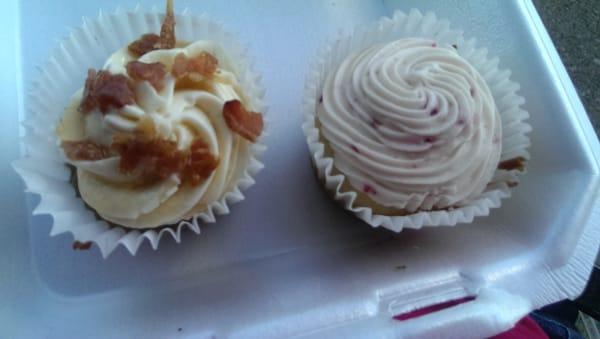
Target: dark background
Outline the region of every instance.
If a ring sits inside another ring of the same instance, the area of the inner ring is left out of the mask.
[[[575,85],[596,131],[597,135],[600,135],[600,98],[599,94],[600,86],[600,0],[533,0],[535,5]]]

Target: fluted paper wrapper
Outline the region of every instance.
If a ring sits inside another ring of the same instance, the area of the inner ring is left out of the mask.
[[[73,30],[69,37],[62,41],[49,60],[41,69],[41,76],[30,91],[27,101],[27,111],[24,123],[26,132],[22,140],[24,154],[22,158],[14,162],[13,166],[25,182],[27,192],[37,194],[41,197],[40,203],[33,211],[34,215],[47,214],[52,216],[53,222],[51,232],[52,236],[67,232],[73,235],[74,241],[95,243],[105,258],[121,244],[134,256],[143,241],[148,241],[154,249],[158,249],[161,238],[170,237],[179,243],[186,228],[197,234],[201,233],[200,224],[215,222],[216,216],[229,213],[229,206],[244,199],[243,191],[254,184],[254,176],[264,167],[258,158],[267,148],[259,141],[251,146],[247,166],[239,175],[233,189],[217,201],[209,205],[204,212],[178,224],[149,230],[134,230],[111,226],[86,207],[70,181],[71,171],[65,164],[59,150],[55,129],[74,92],[83,86],[88,67],[100,68],[111,54],[146,33],[158,33],[164,16],[162,10],[153,9],[146,11],[138,7],[133,11],[127,12],[119,10],[111,14],[100,13],[97,19],[85,19],[82,26]],[[250,109],[265,113],[266,108],[263,100],[265,92],[261,84],[261,78],[255,73],[242,45],[219,24],[211,21],[206,16],[193,16],[185,11],[176,17],[176,39],[185,41],[210,40],[217,42],[225,50],[233,64],[233,70],[249,99]]]
[[[352,34],[339,37],[325,47],[312,66],[308,77],[304,95],[304,119],[303,128],[318,177],[325,187],[342,206],[373,227],[383,227],[398,232],[405,228],[417,229],[426,226],[452,226],[458,223],[468,223],[473,221],[475,217],[489,215],[490,209],[500,207],[501,200],[510,196],[510,187],[518,182],[519,171],[497,170],[490,184],[481,195],[464,206],[438,211],[422,211],[404,216],[389,216],[375,214],[370,207],[358,206],[354,203],[358,193],[351,191],[344,191],[342,187],[346,176],[334,172],[334,159],[325,154],[325,145],[320,141],[319,130],[316,124],[316,109],[326,77],[349,55],[379,43],[389,42],[404,38],[414,37],[427,38],[437,41],[439,45],[456,45],[459,54],[473,65],[485,79],[491,91],[501,117],[503,132],[501,161],[519,157],[530,159],[527,149],[531,143],[527,135],[531,130],[530,125],[525,122],[530,115],[520,107],[526,101],[516,93],[521,86],[510,80],[511,71],[498,69],[498,58],[490,58],[486,49],[477,47],[475,39],[465,40],[462,32],[451,28],[448,20],[439,20],[434,13],[423,14],[417,10],[412,10],[407,14],[400,11],[395,12],[392,18],[382,18],[371,26],[355,29]]]

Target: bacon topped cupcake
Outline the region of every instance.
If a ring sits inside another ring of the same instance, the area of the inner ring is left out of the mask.
[[[90,69],[83,88],[76,93],[64,114],[57,131],[67,162],[75,168],[77,187],[82,198],[102,218],[114,224],[131,228],[151,228],[175,224],[205,211],[207,207],[235,188],[236,182],[249,162],[250,146],[262,135],[263,125],[262,114],[251,110],[250,101],[240,83],[228,56],[216,41],[201,40],[189,43],[175,40],[175,20],[170,0],[160,34],[146,34],[111,55],[101,70]]]

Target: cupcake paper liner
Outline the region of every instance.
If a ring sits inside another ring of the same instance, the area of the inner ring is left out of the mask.
[[[342,206],[373,227],[382,226],[398,233],[405,228],[419,229],[425,226],[452,226],[458,223],[471,223],[475,217],[489,215],[490,209],[500,207],[502,199],[509,197],[511,193],[509,186],[518,183],[519,170],[496,170],[491,182],[481,195],[464,206],[446,210],[432,211],[422,211],[404,216],[389,216],[375,214],[370,207],[358,206],[354,203],[357,196],[357,192],[341,190],[346,176],[334,172],[334,159],[325,155],[325,146],[320,140],[320,132],[316,125],[316,108],[327,74],[335,69],[347,56],[376,44],[389,42],[404,38],[415,37],[434,39],[440,44],[456,44],[458,53],[472,65],[483,77],[490,89],[501,117],[503,133],[501,161],[519,157],[529,159],[528,147],[531,143],[527,135],[531,130],[530,125],[525,122],[530,115],[520,107],[526,101],[516,93],[521,86],[510,79],[511,71],[498,69],[499,60],[488,56],[487,48],[477,48],[475,39],[464,39],[462,31],[451,29],[449,21],[438,19],[435,14],[429,12],[424,15],[414,8],[407,14],[397,10],[391,18],[385,17],[370,26],[356,28],[350,35],[341,35],[323,49],[312,66],[307,79],[304,96],[304,119],[303,128],[313,163],[319,179],[331,194]]]
[[[217,215],[229,214],[229,205],[245,199],[242,191],[255,184],[253,177],[265,166],[257,159],[267,148],[259,141],[250,147],[247,166],[231,191],[227,193],[219,200],[209,205],[206,211],[175,225],[146,230],[135,230],[111,226],[86,207],[70,180],[71,169],[67,167],[59,150],[55,129],[74,92],[83,85],[89,67],[100,68],[111,54],[146,33],[156,33],[160,31],[163,15],[162,11],[155,8],[146,12],[138,6],[135,10],[126,12],[119,10],[112,14],[100,13],[97,19],[84,19],[82,26],[73,30],[69,37],[62,41],[45,66],[40,68],[41,74],[28,95],[26,104],[25,133],[21,140],[24,152],[22,158],[12,164],[25,183],[27,192],[38,194],[42,200],[33,211],[34,215],[46,214],[52,216],[51,237],[66,232],[72,233],[75,242],[92,242],[98,246],[104,259],[122,244],[133,256],[146,239],[155,251],[164,237],[169,236],[179,243],[184,229],[188,229],[197,234],[201,233],[200,224],[215,222]],[[249,106],[253,109],[265,113],[266,107],[263,101],[265,91],[261,84],[261,77],[255,73],[243,46],[219,24],[211,21],[205,16],[192,16],[187,10],[176,16],[177,40],[193,41],[203,39],[215,41],[221,45],[230,58],[241,85],[250,101]]]

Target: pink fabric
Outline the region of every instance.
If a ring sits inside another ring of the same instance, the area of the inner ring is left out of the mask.
[[[532,318],[528,316],[519,321],[511,330],[502,333],[491,338],[492,339],[550,339],[546,334],[541,328]]]
[[[402,321],[422,316],[426,314],[431,313],[438,311],[460,304],[476,299],[473,297],[466,297],[461,299],[449,301],[442,303],[415,310],[410,312],[395,316],[394,319]]]
[[[519,321],[511,330],[501,333],[489,339],[550,339],[542,329],[531,317],[527,316]],[[446,302],[419,309],[403,314],[395,316],[394,319],[401,321],[419,317],[424,315],[451,307],[460,304],[476,299],[473,297],[466,297],[461,299]]]

